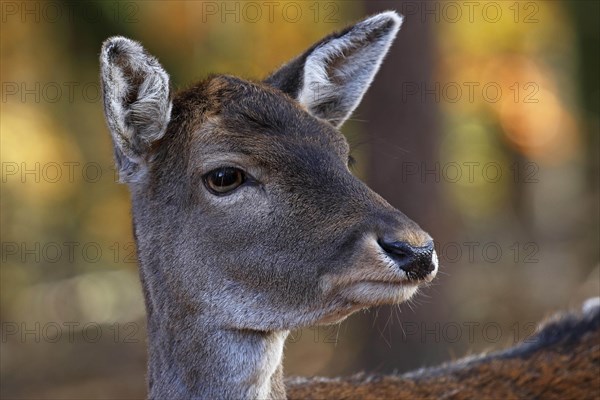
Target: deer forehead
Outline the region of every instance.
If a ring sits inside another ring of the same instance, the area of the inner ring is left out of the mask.
[[[327,122],[310,115],[302,105],[282,92],[265,84],[246,81],[238,78],[226,76],[216,76],[181,93],[174,100],[174,114],[187,114],[182,118],[174,118],[175,121],[185,119],[193,121],[187,128],[196,151],[213,155],[220,153],[240,153],[257,156],[279,156],[288,149],[295,152],[301,147],[306,151],[313,147],[315,152],[328,153],[346,160],[349,150],[349,146],[345,138],[337,129]]]

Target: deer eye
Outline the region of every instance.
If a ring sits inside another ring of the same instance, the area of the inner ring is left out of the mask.
[[[204,175],[204,184],[210,192],[216,195],[224,195],[236,189],[246,181],[246,174],[240,169],[232,167],[223,167],[211,171]]]

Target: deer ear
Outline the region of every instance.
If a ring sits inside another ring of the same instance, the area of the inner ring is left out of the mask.
[[[122,181],[132,181],[145,166],[152,144],[164,136],[170,118],[172,105],[170,97],[169,77],[155,58],[149,55],[139,43],[123,37],[113,37],[104,42],[100,55],[102,89],[105,115],[113,140],[116,164]]]
[[[337,127],[341,126],[357,106],[370,85],[402,23],[402,17],[393,11],[387,11],[370,17],[340,32],[330,35],[314,45],[303,54],[289,62],[267,78],[265,82],[283,91],[303,104],[312,115],[326,120]]]

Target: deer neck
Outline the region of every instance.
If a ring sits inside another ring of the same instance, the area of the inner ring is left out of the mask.
[[[180,266],[166,266],[163,259],[161,265],[145,262],[140,256],[142,281],[147,311],[148,335],[148,386],[150,399],[212,399],[216,398],[233,399],[285,399],[285,388],[283,382],[282,358],[284,343],[289,331],[275,331],[271,332],[231,329],[219,326],[218,320],[210,309],[210,305],[206,307],[191,306],[165,287],[165,277],[159,272]]]

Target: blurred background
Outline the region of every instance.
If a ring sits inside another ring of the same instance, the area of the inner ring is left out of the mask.
[[[343,129],[352,145],[356,174],[435,237],[441,264],[439,277],[409,304],[361,312],[338,325],[295,331],[286,344],[285,374],[330,376],[365,371],[385,373],[405,371],[511,345],[530,336],[539,320],[558,310],[578,307],[585,298],[600,295],[599,236],[599,2],[589,1],[462,2],[396,1],[199,2],[16,2],[1,2],[1,222],[0,319],[2,326],[0,354],[1,398],[141,398],[145,396],[145,327],[143,301],[136,267],[127,188],[115,182],[110,138],[104,122],[98,83],[98,53],[103,40],[118,33],[138,40],[163,63],[175,88],[182,88],[214,71],[259,79],[330,32],[368,14],[394,8],[407,17],[397,39],[363,103]]]

